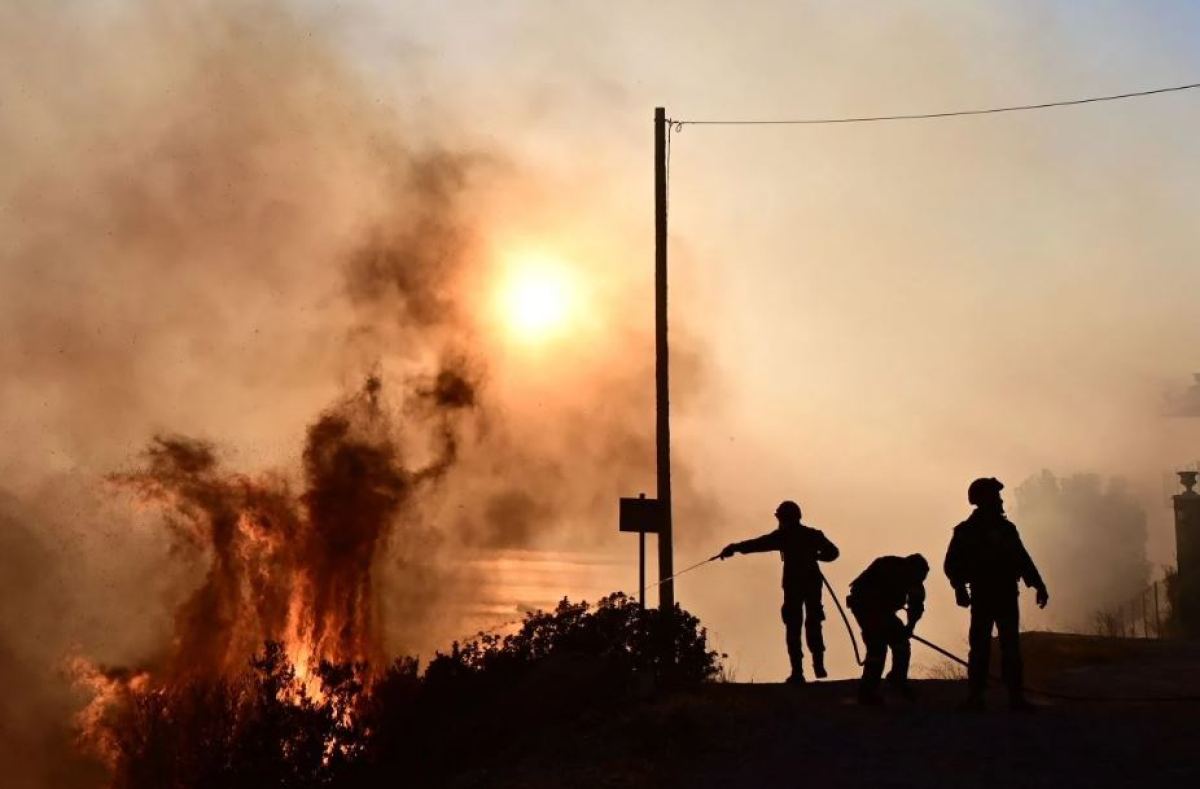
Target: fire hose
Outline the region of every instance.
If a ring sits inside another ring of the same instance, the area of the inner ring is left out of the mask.
[[[689,572],[716,560],[722,557],[718,554],[690,566],[672,575],[647,585],[645,588],[650,589],[672,580]]]

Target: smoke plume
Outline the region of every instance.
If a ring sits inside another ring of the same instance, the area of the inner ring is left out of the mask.
[[[1015,516],[1027,546],[1045,578],[1054,578],[1054,621],[1067,629],[1089,632],[1094,628],[1097,614],[1110,611],[1140,594],[1150,582],[1150,565],[1146,559],[1147,517],[1143,507],[1124,479],[1104,479],[1094,474],[1079,474],[1061,478],[1046,470],[1024,481],[1015,491]],[[1079,557],[1087,556],[1088,572],[1078,572]]]

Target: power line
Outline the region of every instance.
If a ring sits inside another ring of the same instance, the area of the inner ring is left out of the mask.
[[[1200,88],[1200,82],[1118,94],[1040,103],[943,112],[854,117],[762,120],[746,119],[698,120],[669,119],[669,123],[678,131],[685,125],[821,125],[933,119],[1027,111],[1136,98]]]

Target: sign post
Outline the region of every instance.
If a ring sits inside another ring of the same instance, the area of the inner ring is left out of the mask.
[[[661,510],[657,499],[648,499],[643,492],[638,498],[621,498],[619,513],[619,532],[636,532],[639,536],[639,575],[638,598],[640,606],[645,609],[645,572],[646,564],[645,535],[649,533],[660,534]]]

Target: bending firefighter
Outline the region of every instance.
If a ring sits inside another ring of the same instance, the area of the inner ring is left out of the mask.
[[[1044,608],[1049,599],[1046,586],[1020,538],[1016,526],[1006,518],[1000,493],[1004,485],[994,478],[982,478],[970,483],[967,500],[976,508],[967,519],[956,527],[944,563],[945,572],[955,592],[958,605],[970,608],[968,672],[969,696],[964,708],[974,710],[984,709],[984,691],[987,685],[993,627],[998,631],[1003,677],[1008,688],[1011,709],[1032,710],[1023,693],[1023,673],[1019,640],[1018,580],[1037,591],[1036,603]]]
[[[781,611],[786,631],[786,643],[791,666],[790,685],[805,682],[801,641],[802,628],[812,657],[814,673],[819,679],[827,676],[824,664],[824,647],[821,622],[824,618],[822,603],[822,576],[817,562],[832,562],[840,555],[837,547],[819,530],[801,524],[802,513],[799,505],[792,501],[783,501],[774,513],[779,525],[776,530],[760,537],[726,546],[719,555],[722,560],[738,554],[779,551],[783,562],[783,605]]]
[[[925,592],[924,583],[929,571],[928,562],[918,553],[906,557],[886,556],[877,559],[850,584],[850,593],[846,601],[860,626],[866,653],[859,690],[859,702],[865,704],[879,704],[882,700],[878,693],[888,649],[892,651],[892,666],[887,682],[907,701],[915,700],[915,694],[907,679],[911,652],[909,639],[924,610]],[[897,614],[901,608],[907,608],[907,624],[901,622]]]

